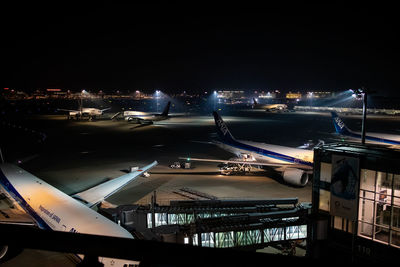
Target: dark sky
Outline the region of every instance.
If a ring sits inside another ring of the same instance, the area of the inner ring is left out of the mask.
[[[385,94],[398,94],[399,58],[399,48],[396,10],[394,6],[350,6],[346,4],[279,6],[235,5],[217,6],[200,2],[191,5],[119,4],[98,1],[88,2],[83,6],[78,2],[68,1],[63,4],[25,4],[18,2],[1,8],[2,45],[1,54],[2,76],[1,87],[32,88],[61,88],[126,89],[157,88],[167,91],[174,87],[178,90],[196,90],[200,88],[283,89],[339,90],[364,86]]]

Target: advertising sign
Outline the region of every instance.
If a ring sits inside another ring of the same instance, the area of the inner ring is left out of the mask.
[[[354,221],[357,219],[357,203],[358,193],[359,171],[359,159],[345,156],[337,155],[332,155],[332,172],[331,185],[330,189],[331,193],[330,214],[336,216],[348,219]]]

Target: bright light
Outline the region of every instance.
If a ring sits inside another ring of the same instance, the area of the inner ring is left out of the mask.
[[[213,94],[214,92],[215,96],[217,93],[218,92],[214,90]]]

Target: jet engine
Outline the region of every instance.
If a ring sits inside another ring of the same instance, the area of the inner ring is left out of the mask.
[[[284,170],[282,176],[283,176],[283,180],[288,183],[293,185],[300,186],[304,187],[307,183],[308,181],[308,173],[300,169],[292,168],[288,168]]]
[[[1,246],[0,249],[0,260],[5,257],[8,251],[8,246]]]
[[[24,249],[13,247],[8,246],[6,245],[2,245],[4,246],[0,246],[0,264],[3,262],[5,262],[15,257],[20,254],[23,250]]]

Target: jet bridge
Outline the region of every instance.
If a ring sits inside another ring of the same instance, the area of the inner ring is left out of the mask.
[[[297,198],[289,198],[285,199],[259,200],[201,200],[171,201],[169,206],[149,205],[145,206],[133,205],[122,206],[113,211],[115,220],[139,237],[144,238],[148,236],[169,242],[189,244],[196,246],[221,248],[230,247],[253,249],[263,248],[273,244],[287,244],[291,242],[301,242],[307,238],[308,226],[307,214],[312,205],[308,203],[298,203]]]

